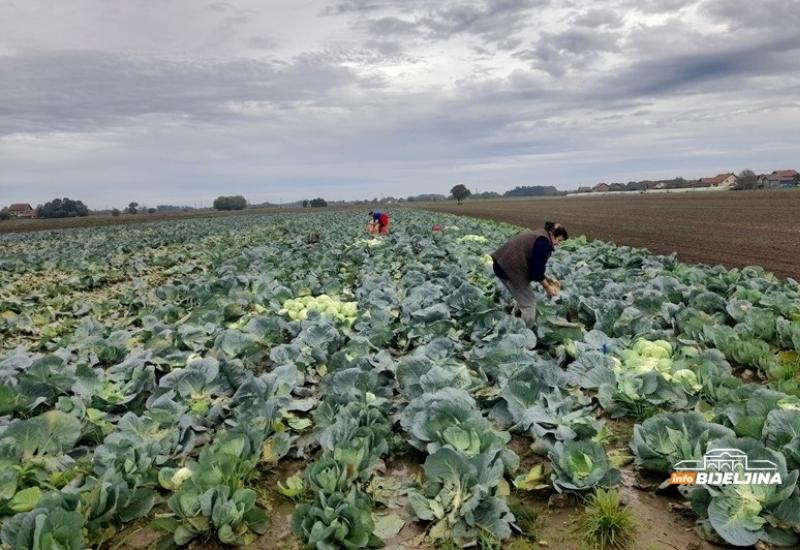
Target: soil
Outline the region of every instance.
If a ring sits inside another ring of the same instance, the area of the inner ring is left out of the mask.
[[[631,548],[638,550],[722,550],[726,548],[706,542],[694,533],[695,518],[680,495],[638,488],[643,486],[632,464],[622,468],[622,482],[617,489],[637,520],[638,526]],[[529,492],[519,491],[511,487],[510,506],[521,506],[535,514],[534,536],[530,538],[519,534],[504,542],[503,548],[511,550],[586,550],[581,535],[575,528],[575,522],[582,510],[582,503],[573,497],[553,498],[554,491]],[[253,544],[241,547],[245,550],[301,550],[301,541],[290,532],[290,519],[296,504],[275,492],[276,483],[303,470],[307,460],[284,460],[266,472],[253,486],[259,492],[259,503],[266,508],[270,522],[267,532],[259,537]],[[434,550],[434,546],[424,540],[426,529],[425,523],[415,522],[405,507],[390,510],[376,504],[375,513],[395,513],[407,522],[396,536],[386,542],[385,550]],[[153,550],[163,535],[149,527],[147,518],[121,532],[110,546],[115,550]],[[377,475],[400,478],[409,487],[422,478],[421,464],[413,458],[395,457],[376,470]],[[530,451],[530,439],[513,433],[509,446],[520,458],[520,472],[528,471],[535,463],[547,460]],[[609,450],[625,450],[633,424],[632,420],[609,421],[616,438],[609,445]],[[222,550],[229,548],[215,541],[194,541],[187,550]]]
[[[510,223],[529,228],[540,228],[546,220],[561,222],[573,236],[583,234],[593,239],[613,241],[618,244],[646,248],[657,254],[677,253],[680,260],[688,263],[719,264],[729,267],[761,266],[779,276],[800,279],[800,190],[784,190],[641,194],[606,196],[577,196],[546,198],[467,201],[460,206],[453,202],[439,203],[413,203],[414,207]]]

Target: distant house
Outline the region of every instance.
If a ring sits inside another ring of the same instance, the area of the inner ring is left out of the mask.
[[[608,187],[609,191],[626,191],[627,189],[625,185],[626,184],[618,183],[613,183]]]
[[[592,192],[592,188],[588,186],[582,186],[578,188],[577,193],[587,193]]]
[[[664,189],[668,186],[667,185],[665,181],[658,181],[653,184],[651,188],[654,189]]]
[[[760,183],[763,181],[762,186],[767,188],[774,187],[790,187],[796,185],[795,178],[798,173],[796,170],[790,169],[782,170],[773,171],[770,175],[763,176],[764,180],[759,179]]]
[[[605,183],[600,183],[592,187],[592,192],[608,192],[609,190],[609,185]]]
[[[691,188],[706,188],[711,187],[711,184],[707,181],[703,179],[698,179],[700,180],[694,180],[688,181],[688,187]]]
[[[11,204],[8,208],[9,213],[16,218],[35,218],[36,216],[35,211],[30,204],[26,203],[14,203],[16,204]]]
[[[720,174],[714,177],[710,178],[701,178],[699,181],[704,184],[708,184],[707,187],[730,188],[735,184],[736,180],[734,173],[726,173],[724,174]]]

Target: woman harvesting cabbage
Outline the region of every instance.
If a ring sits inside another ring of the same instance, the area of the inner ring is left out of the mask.
[[[546,264],[555,248],[569,237],[566,229],[557,223],[546,222],[543,230],[527,231],[512,238],[492,254],[494,272],[512,294],[526,324],[530,329],[534,325],[536,318],[536,296],[530,282],[538,282],[549,296],[555,296],[559,289],[558,283],[545,277]]]

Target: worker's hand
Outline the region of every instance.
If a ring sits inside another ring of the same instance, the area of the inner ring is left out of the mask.
[[[561,285],[560,281],[557,280],[546,276],[546,280],[549,286],[556,288],[556,290],[560,290],[561,289]]]
[[[545,287],[545,290],[550,297],[554,297],[558,294],[559,290],[557,286],[553,285],[549,285]]]

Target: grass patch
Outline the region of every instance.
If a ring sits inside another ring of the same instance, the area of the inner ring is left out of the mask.
[[[632,548],[633,536],[637,526],[636,521],[631,511],[622,504],[619,493],[615,490],[608,490],[598,489],[596,493],[587,498],[584,512],[576,522],[576,530],[580,535],[585,546],[593,550],[626,550]]]

